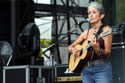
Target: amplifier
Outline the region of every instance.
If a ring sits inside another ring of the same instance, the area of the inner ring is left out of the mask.
[[[75,81],[82,81],[81,74],[82,73],[78,73],[70,72],[69,69],[68,64],[57,64],[59,65],[55,65],[55,74],[56,82],[62,82]]]

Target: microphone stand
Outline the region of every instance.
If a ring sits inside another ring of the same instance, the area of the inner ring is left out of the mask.
[[[75,22],[75,26],[76,24],[82,32],[84,31],[81,27],[81,23],[80,25],[73,15],[71,11],[69,11],[70,15],[71,15]]]
[[[49,57],[45,54],[48,50],[50,50],[54,47],[64,39],[69,35],[73,33],[73,32],[77,30],[73,30],[73,31],[67,33],[63,38],[56,42],[50,45],[43,53],[47,58],[51,58]]]
[[[49,59],[50,59],[50,55],[49,58],[46,54],[47,51],[50,50],[51,50],[59,43],[64,39],[74,32],[75,31],[77,30],[72,30],[74,31],[69,32],[62,38],[58,41],[50,45],[47,49],[43,51],[44,56]]]
[[[58,41],[50,45],[43,53],[49,60],[51,57],[49,57],[52,56],[52,80],[54,79],[53,76],[53,55],[51,55],[48,57],[45,53],[49,50],[52,50],[56,45],[57,47],[57,44],[61,42],[61,41],[67,37],[75,31],[77,30],[72,30],[74,31],[69,32],[62,38]],[[53,83],[53,81],[51,82]],[[50,61],[51,61],[51,60],[50,59]]]

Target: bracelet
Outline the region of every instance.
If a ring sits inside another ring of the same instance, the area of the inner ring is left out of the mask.
[[[69,48],[69,52],[73,51],[72,50],[72,48]]]

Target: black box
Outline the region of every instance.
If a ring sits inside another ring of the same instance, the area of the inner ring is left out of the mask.
[[[48,83],[48,79],[49,80],[52,82],[51,76],[52,78],[51,74],[52,76],[51,72],[48,72],[53,70],[49,67],[41,66],[35,66],[27,65],[24,65],[20,66],[4,66],[3,69],[3,83]]]
[[[3,69],[3,83],[37,83],[37,79],[39,70],[40,69],[42,68],[39,66],[33,66],[25,65],[23,66],[4,66]]]
[[[54,79],[55,79],[54,76],[54,71],[52,67],[40,66],[33,65],[35,66],[29,65],[23,65],[21,66],[4,66],[3,69],[3,83],[53,83]]]

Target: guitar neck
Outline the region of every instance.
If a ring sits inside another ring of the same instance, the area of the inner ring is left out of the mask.
[[[84,47],[82,51],[84,52],[86,50],[91,47],[92,43],[91,41],[90,43],[89,43]]]
[[[98,40],[103,37],[110,35],[112,33],[112,29],[111,29],[107,31],[102,33],[101,34],[97,36],[97,40]]]
[[[101,34],[97,36],[97,40],[98,40],[103,37],[110,35],[112,33],[112,29],[111,29],[107,31],[102,33]],[[82,50],[83,52],[89,48],[90,46],[91,48],[92,42],[88,43]]]

